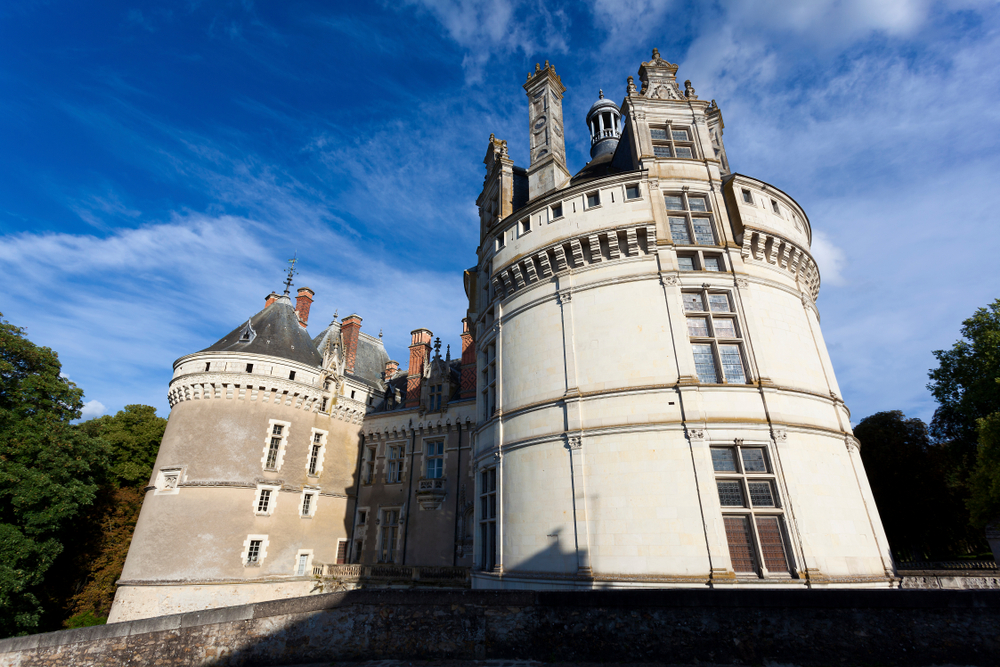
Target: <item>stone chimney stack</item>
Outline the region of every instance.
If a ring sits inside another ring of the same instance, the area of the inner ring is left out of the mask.
[[[301,326],[306,327],[307,326],[310,310],[315,292],[307,287],[300,287],[298,290],[295,309],[299,319]]]
[[[470,322],[469,318],[463,318],[463,331],[461,335],[462,347],[462,351],[460,373],[460,391],[459,398],[463,399],[476,396],[476,355],[475,344],[470,329]]]
[[[270,294],[265,297],[265,308],[269,307],[273,303],[280,297],[276,292],[272,291]]]
[[[418,329],[411,332],[410,357],[408,371],[406,400],[405,407],[415,407],[419,405],[423,380],[423,373],[425,365],[430,361],[431,353],[431,343],[433,335],[429,329]]]
[[[361,326],[362,318],[356,314],[352,314],[341,321],[341,335],[344,352],[345,372],[353,374],[356,361],[358,342]]]

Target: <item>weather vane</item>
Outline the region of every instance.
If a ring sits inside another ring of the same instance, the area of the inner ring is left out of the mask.
[[[293,258],[288,261],[290,265],[288,269],[288,276],[285,282],[285,288],[284,295],[289,295],[291,284],[292,284],[293,276],[296,272],[295,268],[297,261],[297,251],[293,256]]]

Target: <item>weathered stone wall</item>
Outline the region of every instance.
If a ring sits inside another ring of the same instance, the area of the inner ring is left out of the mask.
[[[807,665],[911,665],[954,664],[988,666],[1000,664],[1000,594],[994,591],[898,590],[735,590],[659,590],[566,592],[464,591],[353,591],[156,618],[0,641],[0,666],[73,665],[287,665],[339,660],[404,659],[529,659],[555,661],[692,663],[696,662],[756,664],[774,662]]]

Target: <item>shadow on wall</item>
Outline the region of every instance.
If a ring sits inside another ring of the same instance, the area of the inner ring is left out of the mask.
[[[519,559],[513,567],[505,567],[505,572],[551,572],[561,575],[574,574],[579,570],[580,560],[573,535],[569,535],[567,539],[562,536],[563,528],[559,527],[555,529],[546,536],[548,545],[523,561]]]

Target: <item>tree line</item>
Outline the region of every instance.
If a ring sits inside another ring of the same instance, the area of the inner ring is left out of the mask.
[[[860,452],[894,558],[898,561],[992,558],[983,529],[1000,521],[1000,298],[962,322],[961,338],[950,349],[934,351],[939,367],[930,370],[928,388],[938,404],[929,425],[918,418],[907,418],[900,410],[881,412],[860,420],[854,431],[861,444]]]
[[[122,411],[80,423],[84,392],[64,375],[56,352],[29,342],[24,330],[5,321],[0,313],[0,637],[25,634],[103,623],[107,617],[122,568],[166,423],[150,406],[128,405]]]

